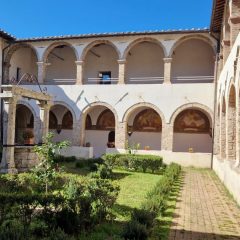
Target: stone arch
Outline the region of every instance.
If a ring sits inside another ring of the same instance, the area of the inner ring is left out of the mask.
[[[53,49],[59,46],[64,45],[70,47],[73,51],[75,56],[76,62],[79,58],[78,54],[77,52],[73,45],[67,42],[63,41],[56,41],[58,42],[54,42],[47,47],[44,52],[41,60],[44,62],[48,62],[47,61],[48,56]]]
[[[226,135],[227,151],[227,159],[230,160],[236,160],[236,104],[237,106],[236,99],[236,88],[234,84],[235,83],[231,83],[229,89],[227,97],[227,118],[226,116],[227,122],[227,127],[226,131],[227,131]]]
[[[85,60],[86,56],[89,51],[90,50],[94,47],[99,44],[105,44],[111,46],[115,50],[117,54],[119,59],[120,59],[121,54],[119,50],[116,45],[112,42],[108,40],[96,40],[90,43],[84,48],[82,53],[80,57],[80,60],[83,61]]]
[[[172,47],[169,53],[169,57],[172,57],[174,50],[184,42],[192,39],[198,39],[203,41],[210,45],[215,55],[216,53],[216,47],[213,41],[209,38],[199,34],[192,34],[194,35],[190,35],[184,36],[177,40],[173,46]]]
[[[123,123],[126,127],[127,134],[126,139],[130,145],[138,145],[140,150],[155,150],[159,151],[162,147],[162,136],[165,123],[165,119],[163,113],[154,104],[148,103],[137,103],[126,110],[122,119]]]
[[[94,107],[100,106],[105,107],[111,110],[113,113],[115,117],[115,121],[117,122],[119,118],[118,117],[117,111],[114,108],[114,107],[109,104],[105,102],[94,102],[92,103],[91,103],[84,108],[83,108],[82,112],[81,117],[85,118],[89,112]]]
[[[165,124],[165,117],[161,110],[158,107],[151,103],[141,102],[143,103],[138,103],[133,105],[126,110],[123,116],[122,121],[123,122],[127,122],[128,119],[132,112],[138,108],[143,107],[150,108],[156,111],[159,115],[162,121],[162,124]]]
[[[226,102],[225,98],[224,93],[221,95],[220,108],[220,157],[222,160],[226,158]]]
[[[25,139],[24,134],[24,132],[29,132],[33,134],[32,138],[31,136],[30,138],[32,139],[30,143],[29,141],[28,144],[33,144],[37,136],[37,130],[36,132],[37,126],[36,127],[37,122],[37,118],[36,113],[34,109],[31,105],[26,102],[22,101],[18,101],[16,109],[16,114],[15,133],[15,141],[19,144],[25,144],[25,141],[29,139]]]
[[[116,132],[118,120],[118,116],[116,111],[110,104],[103,102],[93,102],[85,107],[82,111],[81,116],[81,145],[85,146],[89,146],[93,147],[93,150],[94,156],[100,156],[105,153],[106,153],[106,148],[108,147],[112,148],[116,145],[115,144],[114,142],[108,143],[109,137],[109,133],[112,131]],[[110,111],[113,115],[115,120],[111,119],[110,124],[109,126],[109,119],[105,119],[108,121],[102,124],[99,124],[99,118],[101,118],[106,111]],[[86,129],[86,121],[88,114],[92,116],[92,120],[95,121],[97,118],[96,124],[94,127],[93,125],[91,129]],[[114,120],[114,125],[113,123]],[[87,130],[92,130],[90,131]]]
[[[189,109],[194,109],[202,111],[204,113],[205,113],[209,120],[210,124],[211,128],[212,127],[213,121],[213,111],[208,107],[202,104],[198,103],[188,103],[190,104],[185,104],[179,107],[175,110],[170,118],[170,124],[173,126],[177,116],[183,111]]]
[[[124,51],[122,55],[122,59],[126,59],[129,52],[133,47],[142,42],[151,42],[156,44],[161,47],[161,48],[163,52],[165,57],[167,56],[166,50],[162,43],[157,39],[156,38],[148,37],[141,37],[143,38],[138,38],[129,43],[125,50]]]
[[[35,48],[30,44],[26,43],[17,43],[13,45],[12,45],[7,52],[7,53],[4,60],[5,63],[10,63],[11,58],[14,52],[15,52],[19,49],[24,48],[28,48],[32,49],[35,54],[36,57],[38,61],[40,60],[39,57],[39,55]]]
[[[211,110],[207,107],[201,104],[185,104],[177,109],[173,114],[171,118],[170,123],[173,127],[173,152],[198,152],[211,153],[213,149],[212,148],[212,134],[213,114]]]
[[[55,105],[59,105],[63,106],[68,110],[71,112],[73,119],[73,126],[77,121],[76,115],[74,110],[68,103],[61,101],[54,101],[52,107]]]

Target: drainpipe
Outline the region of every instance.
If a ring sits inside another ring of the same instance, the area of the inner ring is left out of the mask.
[[[213,169],[213,163],[214,151],[214,147],[215,141],[214,143],[215,135],[215,125],[217,108],[217,93],[218,75],[218,64],[219,60],[220,44],[220,40],[217,38],[210,32],[210,34],[216,41],[217,39],[217,51],[215,63],[214,80],[215,85],[214,88],[214,105],[212,129],[212,146],[211,163],[211,169]]]

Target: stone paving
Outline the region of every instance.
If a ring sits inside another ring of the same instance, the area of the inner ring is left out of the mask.
[[[184,169],[182,189],[178,198],[169,237],[169,240],[204,240],[202,239],[211,240],[227,240],[240,239],[240,209],[228,193],[225,188],[215,174],[210,170]]]

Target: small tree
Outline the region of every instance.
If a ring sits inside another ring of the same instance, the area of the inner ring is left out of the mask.
[[[58,153],[59,155],[60,150],[70,145],[68,141],[64,141],[56,143],[52,142],[53,137],[53,133],[48,133],[48,134],[44,139],[44,143],[40,146],[36,146],[34,147],[34,151],[38,156],[40,162],[33,170],[33,172],[38,181],[39,181],[44,184],[46,195],[48,192],[49,185],[53,182],[57,172],[57,166],[55,162],[55,157]]]

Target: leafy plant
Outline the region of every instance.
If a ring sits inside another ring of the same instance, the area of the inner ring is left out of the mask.
[[[39,146],[35,146],[34,149],[35,152],[38,156],[40,162],[33,170],[33,172],[37,180],[41,183],[45,185],[45,192],[47,195],[49,186],[53,182],[57,172],[58,172],[58,168],[54,160],[57,154],[59,154],[59,151],[69,145],[69,142],[65,141],[60,142],[58,143],[54,143],[52,139],[53,139],[53,133],[48,133],[48,134],[44,140],[43,144]]]

